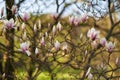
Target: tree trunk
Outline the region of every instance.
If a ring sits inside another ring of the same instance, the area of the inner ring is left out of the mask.
[[[6,30],[5,36],[8,41],[8,45],[7,46],[8,48],[7,53],[6,57],[7,55],[7,57],[5,65],[5,78],[8,80],[14,80],[14,64],[13,66],[14,62],[13,58],[14,54],[14,29],[10,29],[12,30]],[[11,9],[14,4],[14,0],[6,0],[6,15],[8,20],[12,18],[14,19],[14,15],[12,13]]]

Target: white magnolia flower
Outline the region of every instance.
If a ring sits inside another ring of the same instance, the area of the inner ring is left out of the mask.
[[[34,24],[34,32],[38,31],[37,30],[36,24]]]
[[[111,42],[107,43],[106,44],[106,49],[109,51],[107,52],[112,52],[115,46],[116,45]]]
[[[35,54],[37,55],[39,52],[38,48],[35,49]]]
[[[62,26],[60,22],[58,22],[57,27],[58,31],[61,31],[62,30]]]
[[[103,46],[105,46],[106,42],[107,44],[106,38],[101,38],[100,40],[100,44]]]
[[[45,45],[44,37],[42,37],[41,41],[41,45]]]
[[[52,34],[55,35],[57,30],[55,25],[54,27],[53,25]]]
[[[93,75],[90,73],[89,72],[88,79],[88,80],[92,80]]]
[[[14,19],[12,17],[10,20],[6,20],[4,21],[5,27],[6,29],[10,29],[14,28],[15,23],[14,25]]]
[[[87,36],[88,37],[92,40],[96,40],[95,39],[99,38],[99,34],[100,32],[95,30],[95,28],[92,28],[88,31]]]
[[[54,44],[56,50],[59,50],[60,46],[60,42],[56,41]]]
[[[26,28],[25,22],[24,24],[23,22],[21,27],[24,32],[25,26]]]

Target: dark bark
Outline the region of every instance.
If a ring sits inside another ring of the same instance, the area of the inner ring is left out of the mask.
[[[8,43],[7,48],[8,46],[7,53],[7,57],[5,65],[5,78],[8,80],[14,80],[14,67],[13,66],[14,62],[13,58],[14,54],[14,29],[10,29],[12,30],[6,30],[5,36],[8,41]],[[14,4],[14,0],[6,0],[6,12],[7,18],[8,20],[12,18],[14,19],[14,15],[12,13],[11,9]]]

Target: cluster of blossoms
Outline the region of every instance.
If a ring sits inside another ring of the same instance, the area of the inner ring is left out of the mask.
[[[96,28],[92,28],[88,31],[87,36],[88,37],[89,37],[92,42],[92,46],[95,48],[97,48],[97,45],[100,44],[101,46],[106,48],[108,52],[112,52],[115,46],[115,44],[111,42],[107,42],[106,38],[100,38],[99,34],[100,32],[96,30],[94,29]]]
[[[79,17],[72,16],[69,18],[69,22],[71,26],[72,25],[78,26],[81,22],[85,22],[86,21],[88,17],[87,14],[82,15],[79,19]]]

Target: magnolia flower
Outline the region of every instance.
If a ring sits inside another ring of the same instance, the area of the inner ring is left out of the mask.
[[[69,21],[71,25],[75,25],[75,26],[79,25],[80,21],[80,19],[76,17],[73,17],[73,16],[69,18]]]
[[[23,38],[25,41],[27,37],[26,32],[24,32],[23,37]]]
[[[37,30],[36,23],[34,26],[34,32],[38,31]]]
[[[58,31],[61,31],[62,29],[62,24],[61,26],[60,22],[58,22],[57,27]]]
[[[119,60],[118,56],[115,61],[115,64],[118,64]]]
[[[22,16],[22,19],[25,23],[30,17],[30,15],[28,13],[24,13]]]
[[[106,38],[101,38],[100,40],[100,44],[103,46],[105,46],[106,42],[107,44]]]
[[[84,22],[86,21],[88,17],[87,14],[85,14],[81,16],[81,21]]]
[[[69,21],[71,25],[74,24],[74,17],[72,15],[70,18],[69,16]]]
[[[37,47],[35,50],[35,54],[38,55],[39,51]]]
[[[53,26],[52,33],[54,35],[55,35],[57,30],[56,31],[56,26]]]
[[[91,44],[93,48],[97,48],[98,44],[97,40],[94,40]]]
[[[27,49],[26,53],[29,57],[31,54],[32,53],[28,50]]]
[[[67,43],[65,43],[62,48],[63,50],[67,50],[68,47]]]
[[[106,49],[109,51],[107,52],[112,52],[115,46],[116,45],[111,42],[107,43],[106,44]]]
[[[17,6],[15,5],[13,5],[11,10],[13,15],[14,14],[17,12]]]
[[[38,24],[38,28],[41,29],[41,20],[39,20]]]
[[[29,46],[30,45],[26,42],[22,43],[20,45],[20,49],[24,54],[27,50],[28,52]]]
[[[60,42],[56,41],[54,44],[56,50],[59,50],[60,46]]]
[[[45,45],[44,37],[42,37],[41,41],[41,45]]]
[[[5,26],[6,29],[10,29],[14,28],[14,24],[15,26],[14,22],[13,18],[9,20],[5,20],[4,22]]]
[[[99,38],[99,34],[100,32],[95,30],[95,28],[92,28],[88,31],[87,36],[88,37],[92,40],[96,40],[95,39]]]
[[[88,79],[88,80],[92,80],[93,75],[90,73],[89,72]]]
[[[21,25],[23,32],[25,28],[25,23],[22,23],[22,27]]]
[[[90,74],[91,68],[90,66],[87,71],[86,76],[88,76]]]
[[[53,19],[56,20],[58,16],[58,15],[59,14],[55,13],[53,14],[52,15]]]

